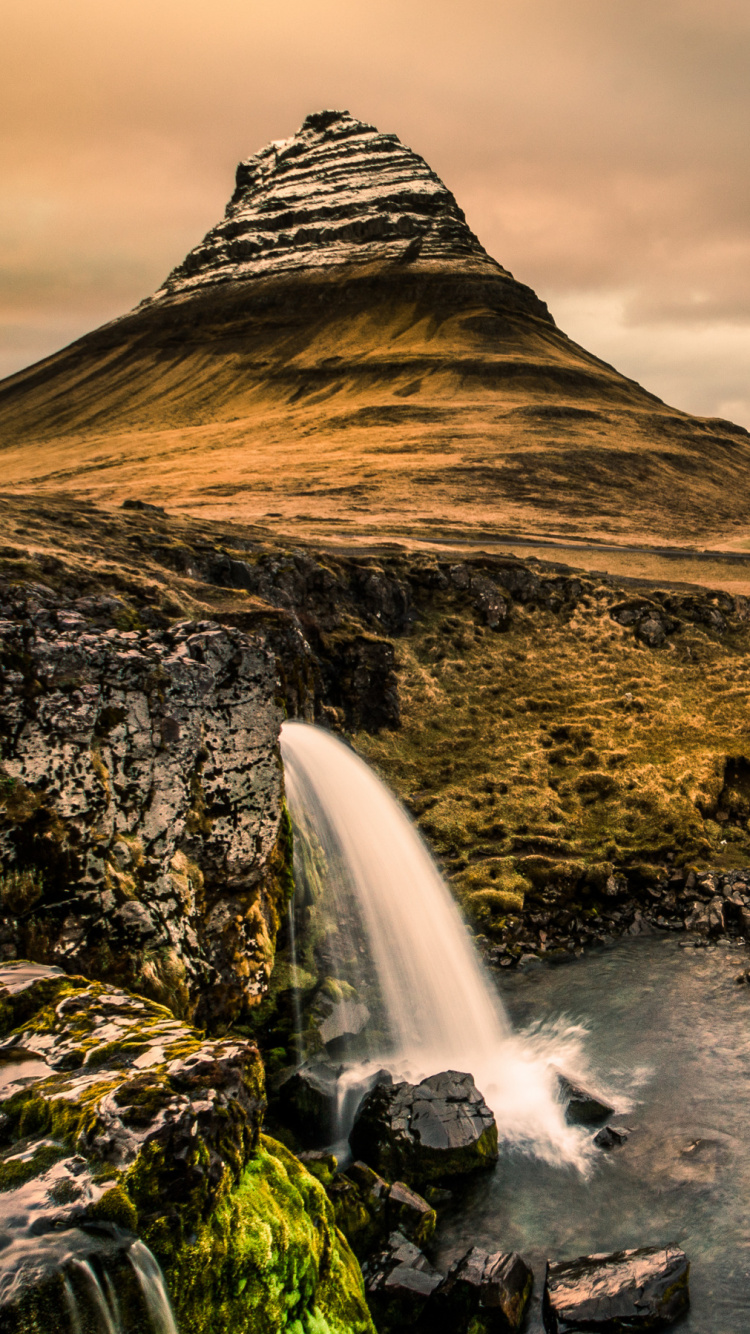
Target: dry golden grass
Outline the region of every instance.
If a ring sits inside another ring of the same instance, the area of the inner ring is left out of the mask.
[[[374,736],[358,733],[355,744],[408,803],[429,842],[441,858],[470,914],[486,929],[509,912],[518,912],[531,887],[586,878],[601,886],[613,869],[625,868],[645,885],[671,852],[678,862],[717,866],[747,865],[750,860],[750,789],[746,784],[744,762],[749,758],[750,630],[742,624],[723,639],[689,626],[658,650],[648,648],[610,618],[611,589],[591,590],[568,620],[545,610],[515,608],[511,630],[497,634],[478,626],[450,593],[398,648],[403,704],[403,728]],[[736,760],[738,773],[725,785],[727,761]]]
[[[739,546],[750,538],[750,495],[737,481],[750,464],[750,439],[737,428],[675,412],[567,339],[555,326],[522,309],[506,309],[505,287],[448,274],[382,273],[353,283],[250,283],[212,290],[201,298],[134,313],[0,385],[0,436],[5,489],[68,492],[110,505],[135,495],[187,516],[263,523],[280,538],[354,542],[389,540],[498,541],[503,534],[633,543]],[[623,569],[618,554],[599,560],[599,568]]]

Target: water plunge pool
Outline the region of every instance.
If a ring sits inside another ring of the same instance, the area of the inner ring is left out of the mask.
[[[499,989],[512,1023],[518,1031],[564,1014],[586,1026],[585,1052],[597,1082],[631,1105],[611,1120],[633,1130],[624,1146],[599,1154],[587,1180],[573,1168],[554,1167],[516,1152],[503,1150],[496,1170],[471,1182],[442,1212],[437,1237],[437,1262],[441,1270],[473,1244],[491,1250],[518,1250],[534,1265],[537,1303],[529,1328],[538,1328],[538,1303],[546,1259],[565,1259],[588,1253],[677,1242],[691,1260],[691,1312],[679,1328],[689,1334],[739,1334],[750,1329],[750,988],[735,982],[748,963],[745,947],[727,942],[704,949],[685,948],[671,936],[633,939],[559,967],[540,967],[499,978]]]

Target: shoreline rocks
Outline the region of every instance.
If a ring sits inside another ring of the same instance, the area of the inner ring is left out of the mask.
[[[683,1251],[674,1245],[586,1256],[570,1261],[548,1263],[543,1304],[544,1323],[547,1334],[630,1334],[635,1331],[661,1329],[677,1320],[689,1307],[689,1263]]]

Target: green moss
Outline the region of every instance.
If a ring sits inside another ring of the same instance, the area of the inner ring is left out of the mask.
[[[15,1189],[45,1172],[66,1154],[66,1149],[58,1144],[51,1143],[38,1145],[29,1156],[22,1152],[22,1146],[17,1144],[0,1158],[0,1193]]]
[[[136,1232],[138,1221],[138,1216],[135,1206],[122,1186],[118,1184],[108,1190],[102,1195],[97,1203],[88,1209],[88,1218],[101,1222],[110,1222],[124,1229]]]
[[[173,1241],[173,1230],[156,1222],[144,1236],[164,1267],[182,1334],[282,1334],[374,1334],[364,1299],[361,1274],[350,1248],[336,1228],[332,1208],[322,1185],[280,1144],[263,1136],[260,1149],[245,1169],[237,1185],[225,1194],[209,1219],[199,1227],[193,1237]]]

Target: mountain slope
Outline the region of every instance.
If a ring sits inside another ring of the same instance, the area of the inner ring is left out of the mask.
[[[324,112],[308,117],[298,134],[241,163],[225,217],[141,307],[0,384],[0,446],[6,487],[77,490],[106,503],[135,494],[184,511],[267,522],[284,530],[352,539],[370,535],[471,537],[504,531],[576,533],[624,540],[716,543],[750,526],[750,503],[740,479],[750,462],[750,436],[738,426],[677,413],[559,332],[543,302],[486,254],[449,191],[416,153],[343,112]]]

